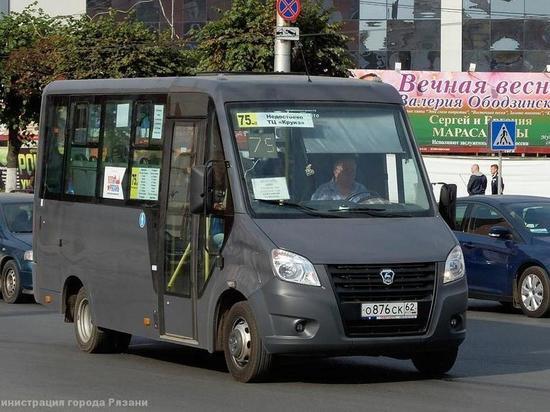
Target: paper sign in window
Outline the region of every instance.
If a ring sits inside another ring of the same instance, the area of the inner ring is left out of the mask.
[[[145,168],[133,167],[131,172],[130,191],[130,199],[139,200],[158,200],[158,195],[160,180],[160,168]]]
[[[300,112],[259,112],[257,113],[237,113],[237,121],[239,128],[266,127],[276,127],[299,128],[314,128],[312,113]]]
[[[124,200],[123,188],[122,184],[126,168],[122,167],[118,167],[106,166],[104,171],[103,190],[103,198],[115,199]]]
[[[276,177],[274,178],[259,178],[251,179],[252,183],[253,191],[255,199],[268,200],[286,200],[290,199],[287,183],[285,177]]]
[[[154,123],[152,134],[152,139],[154,140],[158,140],[162,139],[163,124],[164,114],[164,105],[154,105]]]
[[[122,103],[116,105],[117,109],[116,118],[116,127],[119,128],[125,128],[129,126],[129,122],[130,104],[128,103]]]

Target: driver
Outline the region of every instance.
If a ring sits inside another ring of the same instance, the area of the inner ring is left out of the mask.
[[[339,158],[334,162],[333,171],[333,177],[330,181],[319,186],[312,196],[310,200],[342,200],[347,199],[355,194],[368,191],[365,186],[355,181],[357,165],[354,159],[349,157],[347,158]]]

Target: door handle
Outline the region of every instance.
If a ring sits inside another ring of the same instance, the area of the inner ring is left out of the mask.
[[[469,242],[466,242],[462,244],[462,246],[468,248],[472,248],[474,247],[473,243]]]

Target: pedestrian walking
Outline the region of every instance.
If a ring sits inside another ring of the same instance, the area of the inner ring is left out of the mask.
[[[496,164],[492,164],[490,167],[490,171],[492,176],[491,185],[491,192],[494,196],[495,195],[499,194],[498,188],[499,172],[499,166]],[[501,193],[503,193],[504,187],[502,176],[500,178]]]
[[[478,163],[471,166],[471,175],[467,186],[467,190],[469,195],[481,195],[485,194],[486,189],[487,185],[487,179],[485,175],[480,172]]]

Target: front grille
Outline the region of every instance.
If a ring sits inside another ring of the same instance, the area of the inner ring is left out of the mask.
[[[425,333],[428,326],[434,295],[434,286],[436,281],[437,267],[436,263],[420,263],[418,264],[379,265],[328,265],[327,267],[338,302],[346,335],[350,337],[416,335]],[[397,319],[377,320],[365,319],[361,317],[361,303],[388,302],[394,302],[408,301],[418,301],[418,315],[416,319]],[[389,285],[383,284],[380,272],[385,269],[391,269],[395,274],[393,283]]]

